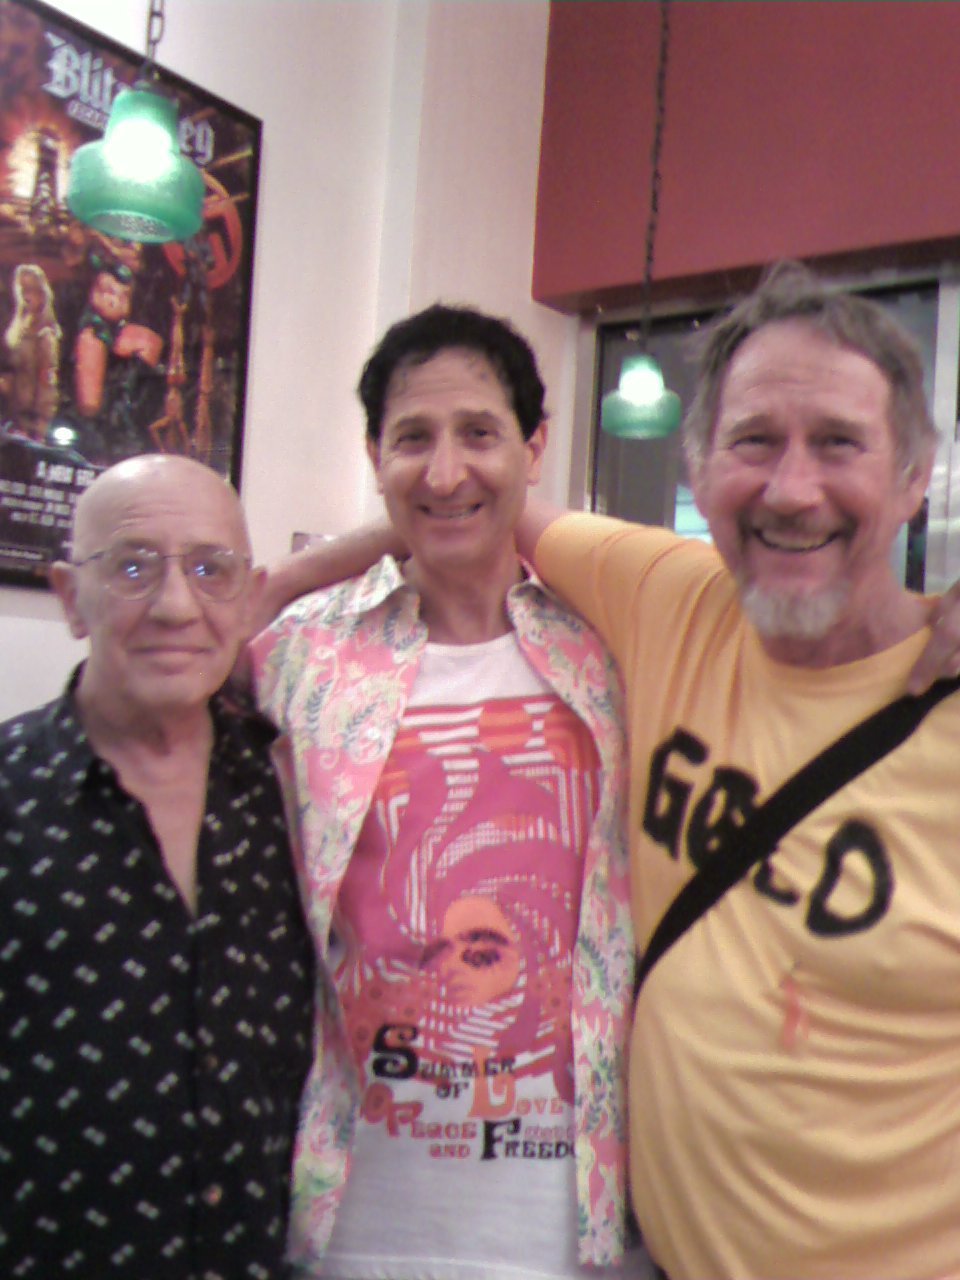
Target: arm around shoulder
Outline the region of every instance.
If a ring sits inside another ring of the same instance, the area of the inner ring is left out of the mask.
[[[367,525],[343,535],[326,538],[284,558],[269,569],[257,612],[255,632],[268,626],[284,607],[303,594],[326,587],[363,572],[387,554],[404,555],[407,548],[389,523],[384,521]]]

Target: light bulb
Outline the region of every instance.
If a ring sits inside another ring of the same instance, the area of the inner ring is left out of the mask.
[[[619,391],[624,398],[635,405],[650,405],[657,401],[664,391],[664,380],[662,372],[658,364],[651,356],[645,354],[625,359],[621,371],[619,382]]]
[[[127,178],[131,181],[144,183],[164,179],[173,171],[179,154],[173,151],[169,131],[152,119],[135,117],[121,121],[110,133],[104,144],[104,158],[114,173]]]

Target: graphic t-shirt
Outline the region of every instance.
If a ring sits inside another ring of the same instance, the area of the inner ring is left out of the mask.
[[[570,1034],[571,956],[578,918],[583,849],[597,803],[600,765],[588,730],[529,667],[512,633],[482,645],[428,645],[407,710],[341,887],[334,929],[340,942],[336,979],[364,1088],[352,1166],[323,1272],[324,1276],[449,1278],[586,1275],[576,1264],[572,1052]]]
[[[634,1204],[651,1253],[673,1280],[735,1277],[739,1280],[956,1280],[960,1275],[960,1220],[955,1189],[960,1140],[960,969],[960,789],[957,785],[960,694],[939,705],[903,745],[816,807],[782,837],[773,855],[731,889],[657,964],[639,996],[630,1046],[630,1174]],[[780,663],[770,657],[739,607],[737,585],[711,548],[667,532],[576,513],[551,525],[537,549],[537,566],[604,634],[626,677],[631,758],[630,821],[634,922],[640,948],[679,889],[790,774],[853,725],[900,694],[927,638],[922,630],[871,656],[823,669]]]

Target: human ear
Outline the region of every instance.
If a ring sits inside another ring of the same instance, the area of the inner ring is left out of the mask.
[[[708,486],[706,480],[706,468],[701,461],[693,461],[688,459],[687,465],[688,477],[688,484],[698,511],[706,520],[707,514],[706,509]]]
[[[919,511],[930,484],[934,460],[932,451],[924,459],[910,463],[906,468],[903,479],[904,508],[906,513],[904,519],[909,521]]]
[[[251,638],[257,632],[258,628],[256,621],[259,615],[258,610],[267,582],[267,573],[265,568],[261,566],[254,566],[251,570],[248,580],[244,587],[240,641],[245,642]]]
[[[367,454],[375,473],[377,485],[377,490],[382,496],[383,488],[380,473],[381,459],[380,442],[367,435],[366,440],[366,448]]]
[[[58,597],[71,633],[77,639],[86,638],[90,633],[79,605],[78,596],[77,571],[75,566],[63,561],[56,561],[49,568],[49,581],[52,589]]]
[[[546,447],[548,430],[546,420],[542,420],[525,442],[528,454],[528,461],[527,484],[531,485],[536,484],[540,477],[544,452]]]

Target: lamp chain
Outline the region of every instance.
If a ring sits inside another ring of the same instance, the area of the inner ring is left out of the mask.
[[[651,330],[652,314],[652,284],[655,240],[658,220],[661,179],[660,165],[665,119],[666,93],[666,78],[669,42],[669,0],[660,0],[660,37],[656,85],[654,134],[651,152],[651,177],[649,214],[646,233],[644,279],[641,330],[641,345],[643,352],[647,350]]]
[[[146,55],[148,64],[152,67],[155,63],[157,47],[163,36],[165,20],[164,0],[150,0],[147,22],[147,30],[146,41],[147,51]]]

